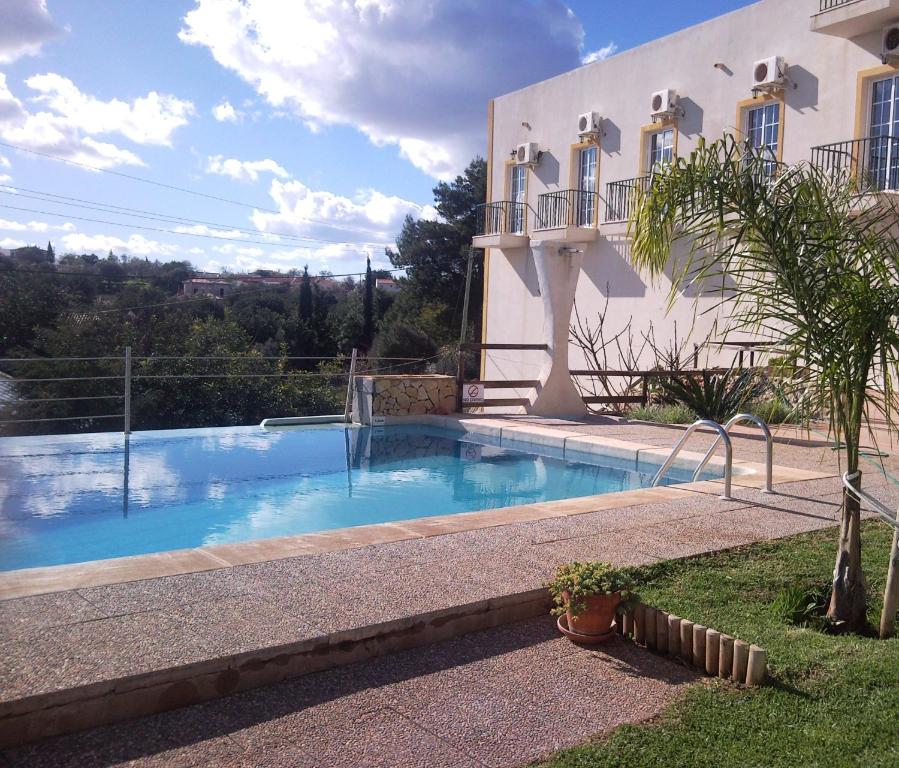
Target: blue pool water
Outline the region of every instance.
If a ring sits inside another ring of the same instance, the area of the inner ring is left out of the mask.
[[[257,427],[144,432],[133,434],[127,444],[120,433],[0,439],[0,570],[51,565],[282,536],[375,523],[496,508],[621,491],[648,486],[656,467],[591,455],[563,457],[560,452],[529,445],[500,446],[492,439],[414,426],[396,426],[372,429],[327,425],[322,427],[265,431]],[[688,473],[673,473],[666,482],[689,482]]]

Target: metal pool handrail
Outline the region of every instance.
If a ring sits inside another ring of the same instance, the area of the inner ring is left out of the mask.
[[[697,420],[690,426],[682,437],[675,445],[671,452],[653,479],[651,486],[656,488],[694,431],[701,427],[707,427],[718,432],[719,437],[716,443],[723,441],[725,449],[724,493],[721,498],[727,500],[731,499],[732,471],[732,442],[725,428],[720,424],[711,420]]]
[[[724,426],[724,431],[729,434],[731,427],[741,422],[749,422],[759,427],[763,433],[766,441],[766,477],[764,493],[774,493],[773,488],[773,437],[767,424],[760,417],[747,413],[743,413],[733,416]],[[697,480],[700,474],[712,457],[721,439],[719,434],[694,472],[693,481]]]

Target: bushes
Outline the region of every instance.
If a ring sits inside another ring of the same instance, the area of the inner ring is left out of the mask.
[[[689,424],[697,420],[697,415],[687,407],[681,404],[664,405],[659,404],[636,408],[629,414],[629,418],[634,420],[647,421],[666,424]]]

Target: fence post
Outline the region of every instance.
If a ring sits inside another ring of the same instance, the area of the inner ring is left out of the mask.
[[[124,369],[124,428],[123,430],[125,435],[130,435],[131,431],[131,369],[132,365],[131,354],[131,346],[125,346]]]
[[[351,419],[351,412],[353,391],[357,356],[357,349],[353,347],[351,357],[346,398],[345,403],[344,422],[349,423]]]
[[[645,373],[642,377],[642,389],[641,393],[642,401],[642,405],[644,408],[648,406],[649,402],[649,377]]]
[[[459,414],[463,412],[463,394],[465,367],[465,361],[464,356],[465,354],[464,345],[460,344],[458,355],[457,375],[456,410]]]

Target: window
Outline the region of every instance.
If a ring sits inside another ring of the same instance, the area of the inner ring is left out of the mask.
[[[776,171],[779,148],[780,118],[780,102],[773,102],[748,110],[748,124],[747,137],[748,149],[752,156],[764,158],[765,175],[772,176]]]
[[[578,183],[576,196],[577,200],[577,226],[590,227],[595,225],[596,210],[597,146],[591,146],[578,150]]]
[[[651,173],[660,167],[672,163],[674,156],[674,128],[669,128],[652,134],[650,138],[649,153],[647,167],[647,172]]]
[[[513,165],[511,169],[510,184],[510,191],[509,232],[519,234],[524,232],[525,219],[526,183],[527,165]]]
[[[896,138],[899,134],[899,77],[892,76],[872,83],[870,124],[869,129],[868,170],[869,182],[878,190],[899,188],[899,149]]]

